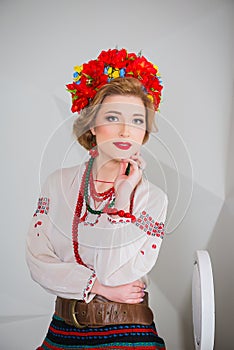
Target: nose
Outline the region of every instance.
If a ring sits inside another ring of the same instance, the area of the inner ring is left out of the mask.
[[[130,135],[129,125],[126,123],[121,123],[119,127],[119,136],[122,137],[129,137]]]

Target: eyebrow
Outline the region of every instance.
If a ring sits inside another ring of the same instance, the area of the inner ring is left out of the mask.
[[[111,110],[104,113],[106,114],[113,113],[118,115],[122,115],[122,113],[117,111],[113,111]],[[133,116],[136,116],[145,117],[145,115],[140,113],[134,113]]]

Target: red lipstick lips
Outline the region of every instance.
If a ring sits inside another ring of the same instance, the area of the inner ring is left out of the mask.
[[[132,145],[131,143],[127,142],[114,142],[113,144],[118,148],[124,150],[128,150]]]

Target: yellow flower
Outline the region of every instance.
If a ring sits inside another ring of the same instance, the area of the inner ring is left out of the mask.
[[[120,76],[119,72],[119,68],[118,70],[115,70],[112,75],[112,79],[113,77],[114,79],[119,77]]]
[[[154,101],[154,99],[152,95],[148,94],[147,96],[153,103]]]
[[[113,70],[112,66],[111,68],[110,66],[108,69],[108,75],[111,75]]]
[[[156,76],[160,77],[161,76],[158,69],[158,66],[154,65],[153,65],[156,70],[157,71]]]
[[[80,73],[83,69],[83,65],[79,66],[75,66],[74,69],[76,72]]]
[[[79,74],[77,77],[73,78],[73,81],[76,82],[80,80],[81,76]]]

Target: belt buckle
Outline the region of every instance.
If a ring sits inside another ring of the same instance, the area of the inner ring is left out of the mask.
[[[86,326],[87,325],[83,325],[79,323],[76,317],[75,307],[76,307],[77,302],[76,298],[75,300],[72,300],[70,310],[71,310],[71,314],[73,323],[76,327],[82,329],[80,328],[85,328]]]

